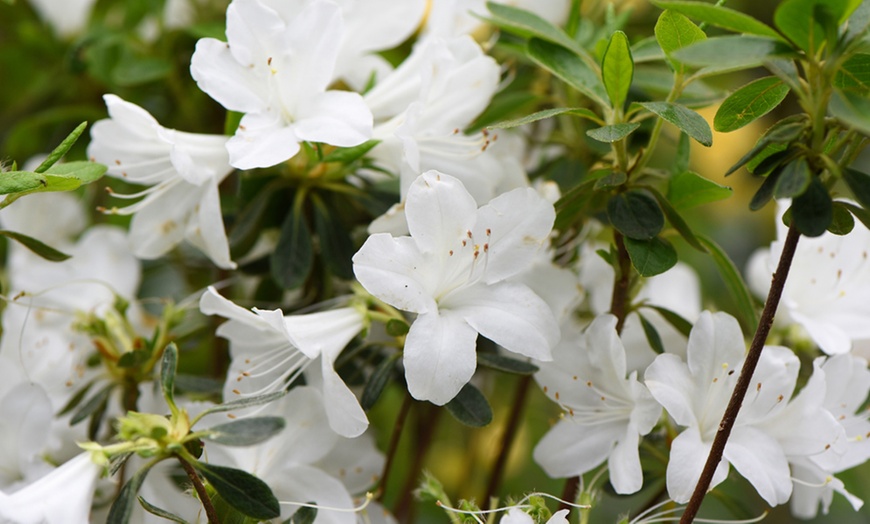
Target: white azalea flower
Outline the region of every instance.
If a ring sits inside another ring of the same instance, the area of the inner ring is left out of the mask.
[[[704,312],[700,317],[689,336],[686,364],[674,354],[660,354],[645,372],[645,382],[651,393],[678,424],[687,428],[672,442],[667,472],[667,488],[672,499],[682,504],[688,501],[699,478],[744,361],[745,343],[738,322],[728,314]],[[711,485],[715,486],[727,477],[730,462],[756,489],[763,499],[773,506],[786,502],[791,494],[792,486],[786,453],[777,438],[765,431],[764,422],[773,418],[784,409],[794,389],[799,368],[799,360],[789,349],[776,346],[766,346],[752,380],[753,386],[745,398]]]
[[[91,460],[89,452],[80,454],[36,481],[10,494],[0,491],[0,522],[20,524],[86,524],[91,521],[89,517],[96,481],[103,469]]]
[[[209,315],[220,315],[230,320],[217,328],[217,334],[229,340],[232,359],[223,395],[227,401],[240,396],[256,396],[281,390],[305,371],[308,382],[314,381],[321,386],[326,400],[327,416],[333,429],[343,436],[354,437],[360,435],[368,425],[368,421],[356,398],[332,367],[340,351],[365,327],[365,317],[357,308],[349,307],[309,314],[284,316],[281,310],[247,310],[222,297],[211,286],[199,301],[202,312]],[[320,373],[312,373],[308,368],[312,363],[319,360]]]
[[[870,287],[870,230],[859,223],[848,235],[840,236],[827,232],[816,238],[804,237],[800,239],[776,316],[778,323],[801,325],[814,342],[826,353],[832,355],[848,352],[856,341],[870,340],[870,301],[866,300]],[[777,238],[768,249],[762,249],[755,253],[749,262],[747,272],[749,285],[759,297],[766,296],[781,253],[787,230],[779,219],[788,207],[788,201],[778,201]]]
[[[636,370],[626,376],[626,352],[616,330],[617,319],[611,315],[603,315],[596,318],[584,333],[572,324],[563,326],[563,341],[553,350],[553,361],[540,364],[540,371],[534,376],[547,395],[562,406],[567,413],[544,437],[534,449],[534,458],[551,477],[568,477],[580,475],[607,461],[612,485],[618,494],[631,494],[642,488],[642,471],[638,452],[639,438],[652,430],[659,418],[662,409],[644,385],[638,382]]]
[[[530,188],[514,190],[499,196],[480,208],[458,179],[430,170],[418,178],[409,190],[405,209],[410,236],[395,238],[385,233],[371,235],[353,259],[356,278],[371,294],[397,308],[417,314],[405,341],[404,362],[407,383],[412,397],[442,405],[452,399],[473,375],[476,367],[475,341],[479,333],[508,350],[540,360],[551,360],[550,350],[559,340],[558,326],[547,304],[526,286],[506,280],[522,271],[533,262],[535,255],[550,233],[555,215],[553,207]]]
[[[344,32],[344,26],[339,5],[323,0],[310,0],[291,18],[285,17],[285,9],[276,9],[259,0],[234,0],[227,9],[227,43],[207,37],[199,40],[191,62],[191,73],[200,88],[227,109],[245,113],[235,135],[227,144],[231,164],[241,169],[273,166],[290,158],[298,152],[302,141],[320,142],[342,147],[358,145],[371,137],[372,115],[358,93],[326,90],[332,80]]]
[[[229,248],[220,208],[218,186],[233,170],[228,163],[225,147],[227,136],[194,134],[164,128],[145,110],[114,95],[105,95],[105,100],[111,118],[95,123],[91,130],[92,141],[87,151],[91,158],[108,166],[110,175],[133,183],[153,186],[136,196],[145,195],[144,199],[130,206],[111,211],[120,214],[133,214],[129,238],[134,253],[140,258],[151,259],[162,256],[186,238],[220,267],[230,269],[236,266],[230,259]]]
[[[500,524],[534,524],[532,517],[527,513],[517,508],[511,508],[499,521]],[[556,512],[548,519],[546,524],[568,524],[567,516],[570,510],[563,509]]]
[[[356,515],[348,510],[354,507],[351,493],[345,483],[331,473],[342,468],[335,461],[340,457],[351,458],[343,467],[351,471],[361,464],[371,463],[371,459],[366,455],[345,454],[339,449],[348,444],[331,429],[325,413],[328,408],[328,399],[324,399],[316,389],[309,387],[295,387],[284,397],[266,406],[262,414],[284,417],[286,428],[278,435],[258,445],[247,447],[226,447],[213,444],[209,446],[209,462],[240,468],[254,474],[268,484],[279,501],[303,503],[313,502],[319,505],[317,522],[323,524],[355,524]],[[281,522],[287,519],[299,508],[291,504],[282,504]],[[366,453],[378,453],[371,446]],[[331,511],[327,508],[338,508],[346,511]],[[338,449],[338,457],[329,456]],[[373,468],[367,468],[370,476],[373,472]],[[377,460],[371,464],[383,464]]]

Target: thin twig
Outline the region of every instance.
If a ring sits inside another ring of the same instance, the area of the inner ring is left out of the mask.
[[[516,391],[512,408],[509,419],[503,433],[500,445],[499,453],[492,468],[492,472],[486,489],[486,493],[481,503],[490,506],[490,502],[495,495],[500,485],[512,444],[515,439],[532,380],[532,375],[526,375],[521,378],[516,387]]]
[[[398,446],[408,413],[412,404],[412,399],[410,394],[406,393],[398,414],[391,438],[385,462],[380,478],[377,491],[377,500],[382,501],[387,487],[387,481],[395,456],[397,452]]]
[[[177,457],[188,477],[191,481],[203,506],[210,524],[220,524],[216,511],[201,480],[192,465],[181,457]]]
[[[707,492],[714,474],[722,458],[726,444],[749,386],[774,320],[775,315],[795,253],[800,234],[793,223],[788,231],[776,271],[773,276],[769,293],[756,331],[736,385],[713,442],[708,458],[692,496],[680,520],[680,524],[690,524],[694,519]]]

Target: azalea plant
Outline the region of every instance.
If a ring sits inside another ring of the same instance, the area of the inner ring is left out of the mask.
[[[292,0],[8,1],[0,5],[0,62],[9,73],[0,87],[0,236],[5,237],[0,348],[0,500],[0,523],[273,522],[336,524],[414,522],[531,524],[759,521],[866,522],[870,468],[870,304],[870,165],[862,152],[870,134],[870,2],[858,0],[783,0],[768,6],[695,0],[605,1]],[[726,145],[736,134],[746,138],[736,150]]]

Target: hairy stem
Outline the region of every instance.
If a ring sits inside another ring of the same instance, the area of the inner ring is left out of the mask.
[[[503,433],[498,454],[495,462],[492,468],[492,472],[486,489],[486,493],[481,503],[489,506],[492,499],[495,495],[500,485],[505,466],[511,449],[512,444],[515,438],[521,421],[521,417],[532,381],[532,375],[524,375],[517,384],[512,408],[509,419]]]
[[[759,324],[752,341],[738,380],[715,437],[707,460],[692,496],[680,520],[680,524],[689,524],[693,521],[707,492],[713,476],[722,458],[726,444],[749,386],[774,320],[775,315],[795,253],[800,235],[793,223],[788,231],[776,271],[773,276],[769,293],[763,309]]]
[[[410,394],[406,393],[398,414],[389,445],[384,466],[380,478],[377,491],[377,500],[382,500],[387,488],[387,481],[398,446],[408,413],[412,404],[412,399]]]
[[[219,524],[217,513],[200,478],[192,465],[181,457],[177,457],[188,477],[192,483],[202,504],[207,516],[209,524]]]

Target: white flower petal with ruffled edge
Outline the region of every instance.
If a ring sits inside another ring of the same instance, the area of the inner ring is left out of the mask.
[[[730,435],[724,451],[723,457],[730,462],[739,473],[751,483],[762,498],[771,506],[775,506],[785,503],[791,495],[792,485],[788,461],[779,443],[772,437],[763,431],[752,426],[734,427]]]
[[[533,453],[534,460],[552,477],[562,478],[580,475],[591,470],[604,462],[610,455],[617,441],[625,435],[625,424],[621,421],[606,422],[588,426],[568,415],[550,429],[536,446]]]
[[[478,205],[461,183],[453,177],[445,176],[436,171],[427,171],[416,179],[406,199],[405,212],[409,231],[420,252],[433,255],[444,264],[450,263],[452,257],[458,255],[458,250],[452,254],[447,248],[455,248],[455,244],[463,242],[474,242],[468,238],[476,221]]]
[[[269,84],[258,75],[252,73],[248,64],[239,63],[231,52],[229,44],[212,38],[202,38],[197,43],[191,59],[190,73],[198,87],[228,110],[248,113],[260,110],[270,99],[268,88]]]
[[[385,232],[370,236],[359,250],[353,257],[353,266],[356,279],[373,295],[396,308],[416,313],[425,313],[436,310],[437,306],[432,294],[437,276],[425,271],[429,267],[413,238],[407,237],[393,237]]]

